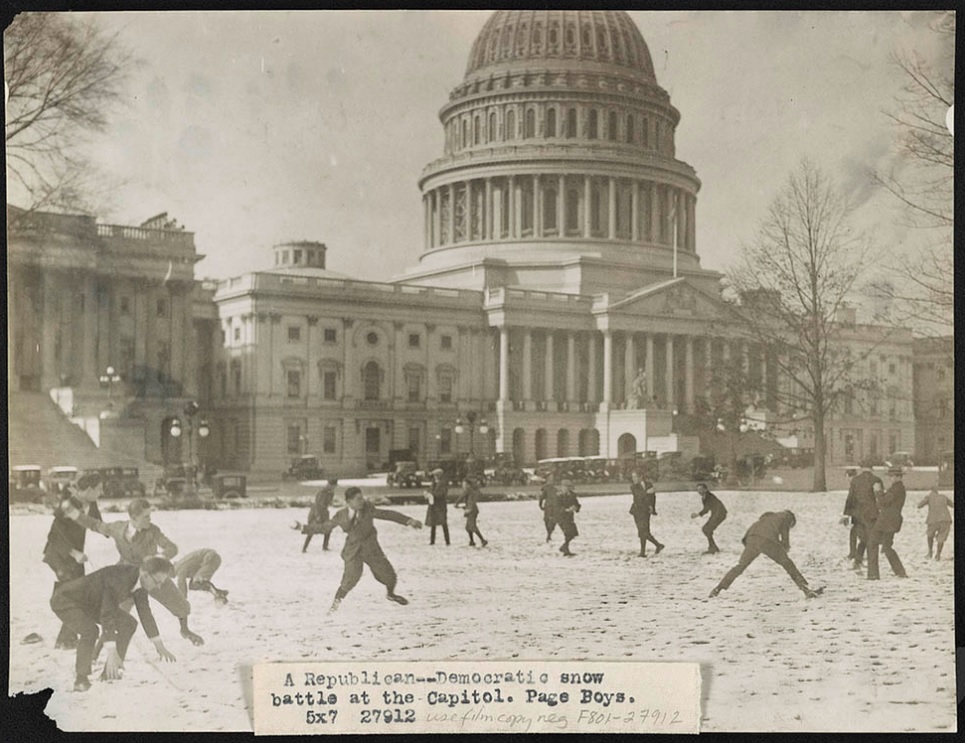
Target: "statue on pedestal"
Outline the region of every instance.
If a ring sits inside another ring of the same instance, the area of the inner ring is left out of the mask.
[[[646,372],[642,369],[638,369],[636,377],[630,382],[627,397],[627,409],[641,409],[645,407],[648,398],[647,393],[647,377]]]

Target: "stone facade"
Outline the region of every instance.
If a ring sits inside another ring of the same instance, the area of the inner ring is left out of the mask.
[[[923,463],[938,464],[945,453],[954,450],[955,393],[954,384],[954,337],[947,337],[917,339],[914,343],[914,398],[916,437],[915,456]]]

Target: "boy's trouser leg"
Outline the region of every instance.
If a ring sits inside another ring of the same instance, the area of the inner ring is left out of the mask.
[[[125,659],[130,642],[138,626],[138,622],[128,614],[120,613],[117,619],[117,630],[116,647],[118,654],[122,660]]]
[[[758,539],[748,539],[748,543],[746,544],[737,564],[726,573],[717,586],[722,590],[728,588],[733,582],[758,556],[761,552],[761,546]]]
[[[302,552],[306,552],[309,545],[314,535],[312,534],[307,534],[303,544]]]
[[[323,550],[328,550],[331,536],[331,532],[324,533],[323,542]]]
[[[442,525],[442,529],[445,542],[446,545],[450,545],[450,536],[448,528],[448,523],[443,521]]]
[[[857,544],[854,558],[855,562],[860,564],[864,558],[869,539],[869,528],[862,520],[855,520],[855,526],[857,533]]]
[[[437,527],[436,524],[433,524],[430,529],[430,545],[434,545],[436,537],[436,531]]]
[[[855,559],[857,554],[858,534],[858,529],[856,525],[852,524],[849,534],[849,552],[848,559]]]
[[[357,584],[362,576],[363,568],[363,559],[360,555],[344,561],[343,573],[339,588],[337,589],[336,596],[337,600],[345,597]]]
[[[219,568],[222,562],[220,555],[214,549],[204,549],[200,551],[200,565],[193,576],[197,579],[210,582],[214,574]]]
[[[52,606],[56,614],[66,626],[79,635],[75,665],[76,676],[90,676],[93,657],[93,650],[99,634],[99,627],[95,620],[81,608],[68,605],[55,607],[52,601]]]
[[[885,532],[882,537],[881,542],[882,550],[886,557],[893,572],[897,576],[902,577],[906,577],[906,572],[897,553],[893,547],[894,532]]]
[[[869,540],[867,544],[867,577],[870,579],[879,579],[880,576],[879,569],[880,532],[872,532],[869,536]]]
[[[806,587],[808,582],[799,571],[796,566],[788,555],[786,550],[782,545],[769,541],[765,541],[761,551],[782,567],[784,568],[795,584],[802,588]]]
[[[376,580],[386,586],[388,593],[393,593],[397,582],[397,576],[393,567],[379,545],[376,544],[365,548],[362,559],[369,567]],[[358,571],[361,573],[361,566]]]

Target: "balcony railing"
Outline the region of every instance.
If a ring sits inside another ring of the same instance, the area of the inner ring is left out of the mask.
[[[153,242],[164,242],[173,243],[179,246],[188,247],[193,246],[194,233],[180,230],[157,229],[125,225],[97,224],[97,235],[100,237]]]
[[[364,410],[388,410],[390,407],[390,401],[384,400],[357,400],[357,409]]]

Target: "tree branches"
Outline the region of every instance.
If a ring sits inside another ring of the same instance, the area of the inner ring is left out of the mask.
[[[21,13],[4,33],[4,70],[8,91],[5,126],[8,189],[18,191],[28,200],[27,209],[81,207],[85,199],[85,182],[91,171],[82,154],[86,135],[105,129],[109,111],[118,100],[132,58],[115,36],[104,33],[92,18],[78,22],[65,14],[47,13]]]

